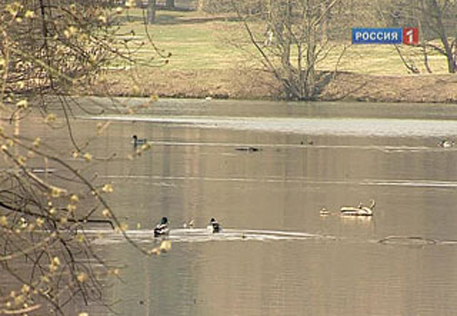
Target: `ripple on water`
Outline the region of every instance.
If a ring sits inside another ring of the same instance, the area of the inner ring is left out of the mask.
[[[263,230],[250,230],[228,229],[224,229],[219,233],[213,233],[206,229],[189,229],[183,228],[181,229],[171,229],[169,234],[166,238],[173,242],[198,242],[221,241],[276,241],[299,240],[335,240],[335,237],[317,234],[312,234],[300,232],[275,231]],[[93,239],[95,244],[109,244],[125,242],[124,236],[120,233],[109,230],[87,230],[83,232],[87,237]],[[161,240],[153,237],[153,230],[129,230],[124,233],[133,241],[139,243],[149,243],[155,240]]]

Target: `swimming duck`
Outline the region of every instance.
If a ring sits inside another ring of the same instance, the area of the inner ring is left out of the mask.
[[[139,145],[142,145],[147,143],[147,140],[145,139],[140,139],[136,136],[138,135],[134,135],[132,136],[133,140],[133,144],[135,148],[136,147]]]
[[[453,147],[455,143],[453,142],[455,141],[447,140],[441,140],[439,146],[444,148],[448,148]]]
[[[341,213],[341,215],[346,216],[372,216],[373,214],[373,209],[375,205],[376,204],[374,200],[371,200],[371,205],[369,206],[364,206],[361,202],[357,207],[349,206],[345,206],[340,209]]]
[[[217,233],[221,231],[221,227],[219,223],[213,218],[212,217],[209,223],[207,228],[213,233]]]
[[[156,237],[168,235],[169,231],[168,225],[168,221],[167,217],[163,217],[161,220],[161,221],[154,229],[154,237]]]
[[[324,207],[320,210],[320,216],[324,217],[327,216],[331,215],[331,212],[329,211]]]

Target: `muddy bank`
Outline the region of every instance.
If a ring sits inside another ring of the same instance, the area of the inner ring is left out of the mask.
[[[283,97],[279,84],[267,73],[260,70],[235,70],[231,69],[223,70],[181,70],[144,69],[132,71],[109,71],[94,85],[94,93],[101,95],[108,93],[115,96],[147,96],[156,95],[160,97],[189,98],[203,98],[207,97],[220,98],[249,99],[279,99]],[[322,87],[318,100],[326,101],[334,100],[382,102],[400,102],[457,103],[457,75],[416,75],[394,76],[365,75],[349,73],[339,73],[326,86]]]

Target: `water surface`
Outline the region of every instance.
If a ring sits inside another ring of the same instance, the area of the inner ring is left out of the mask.
[[[105,134],[91,143],[89,149],[95,157],[108,157],[115,153],[117,158],[94,167],[100,181],[112,183],[116,191],[109,199],[119,217],[130,226],[129,232],[133,239],[143,246],[152,248],[159,243],[152,238],[151,230],[162,216],[167,216],[173,228],[171,236],[172,250],[158,257],[145,257],[114,233],[104,229],[95,246],[106,260],[124,266],[121,282],[115,282],[106,291],[107,300],[118,303],[112,307],[122,315],[451,315],[457,310],[457,213],[455,208],[457,179],[457,148],[442,148],[438,146],[440,139],[457,139],[457,107],[449,105],[249,102],[242,101],[160,100],[129,116],[107,111],[101,115],[81,114],[74,126],[80,137],[92,135],[98,122],[111,121]],[[344,205],[369,204],[370,199],[377,201],[373,218],[342,218],[337,211]],[[138,159],[127,159],[135,152],[130,141],[133,134],[146,138],[153,149]],[[115,107],[105,99],[96,100],[110,109],[121,109],[123,104],[140,105],[148,102],[144,99],[119,99]],[[211,217],[218,219],[225,229],[221,235],[213,236],[203,229]],[[56,145],[68,146],[68,138],[57,135]],[[195,221],[195,230],[180,228],[191,219]],[[107,315],[111,313],[92,306],[92,314]],[[323,206],[333,214],[324,217],[319,214]],[[254,146],[258,151],[238,150]]]

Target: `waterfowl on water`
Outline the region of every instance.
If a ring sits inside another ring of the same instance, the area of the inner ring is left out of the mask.
[[[138,135],[134,135],[132,136],[133,140],[133,144],[135,148],[136,147],[139,145],[142,145],[147,143],[147,140],[145,139],[140,139],[136,136]]]
[[[447,140],[441,140],[439,146],[444,148],[448,148],[453,147],[455,143],[453,142],[455,141]]]
[[[184,223],[183,226],[183,228],[192,228],[190,229],[194,228],[194,219],[191,219],[188,223]]]
[[[375,205],[376,204],[374,200],[371,200],[371,205],[369,206],[364,206],[361,202],[357,207],[349,206],[345,206],[340,209],[341,213],[341,215],[348,216],[372,216],[373,214],[373,209]]]
[[[168,235],[169,231],[168,225],[168,221],[167,217],[163,217],[161,220],[161,221],[154,229],[154,237],[156,237]]]
[[[320,210],[320,216],[322,216],[322,217],[331,215],[331,212],[324,207]]]
[[[236,147],[235,150],[239,151],[256,152],[261,151],[262,149],[258,147],[250,146],[242,146],[240,147]]]
[[[217,233],[221,231],[221,227],[219,223],[213,218],[212,217],[209,223],[207,228],[213,233]]]

